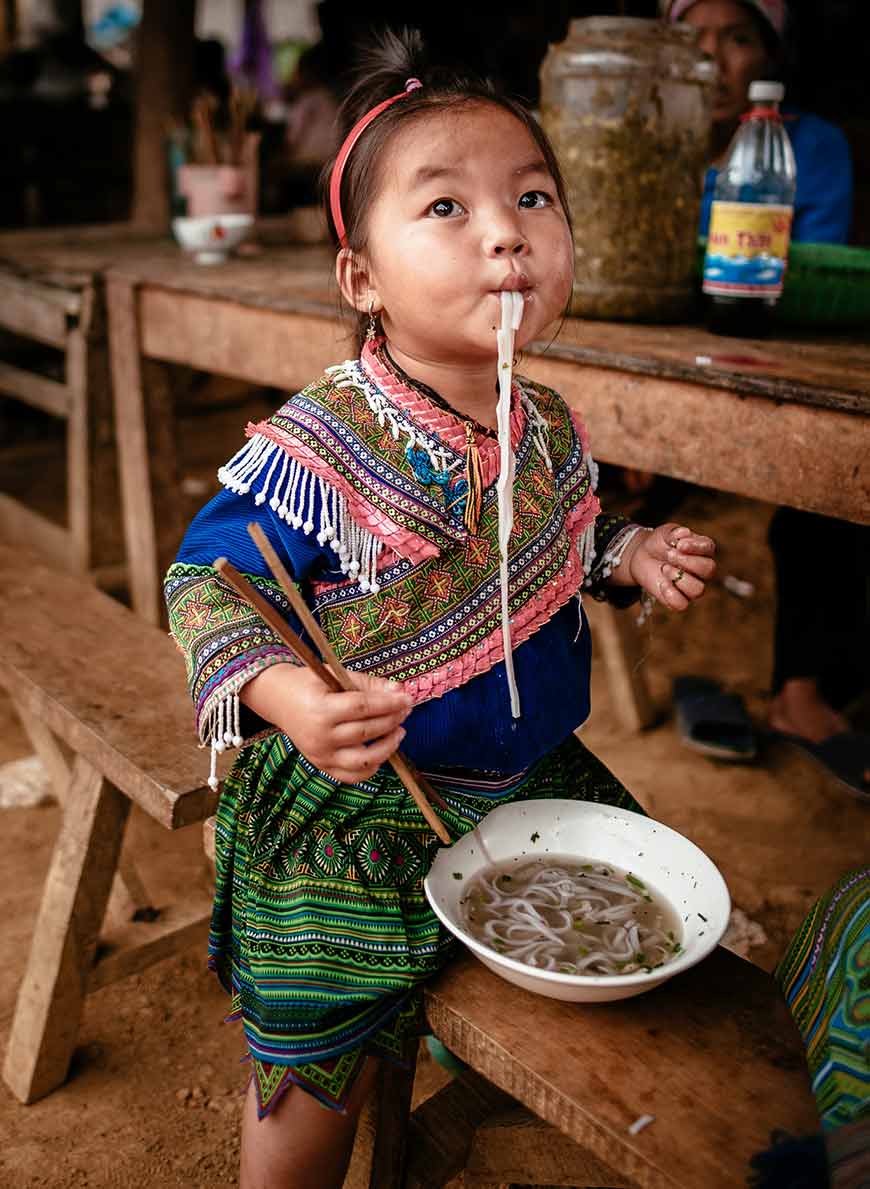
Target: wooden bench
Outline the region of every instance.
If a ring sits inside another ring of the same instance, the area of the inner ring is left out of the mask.
[[[60,525],[7,492],[0,492],[0,539],[37,548],[60,567],[92,574],[105,584],[117,586],[125,577],[106,322],[101,280],[93,273],[36,279],[16,274],[15,266],[0,258],[0,393],[50,415],[65,424],[66,494],[66,526]],[[52,349],[58,353],[58,377],[51,378],[32,368],[35,347]]]
[[[499,978],[466,953],[424,988],[426,1017],[433,1033],[470,1069],[410,1112],[414,1072],[384,1064],[377,1089],[362,1115],[346,1189],[440,1189],[461,1175],[464,1189],[517,1189],[521,1186],[627,1189],[730,1189],[745,1184],[751,1155],[769,1146],[773,1130],[809,1135],[820,1127],[800,1036],[772,977],[720,946],[707,960],[647,995],[610,1004],[572,1004],[533,995]],[[204,824],[205,853],[214,861],[214,818]],[[632,1130],[647,1115],[648,1124]]]
[[[53,569],[34,555],[0,545],[0,679],[60,792],[64,813],[46,881],[26,971],[19,993],[3,1070],[6,1083],[22,1102],[33,1102],[64,1082],[76,1040],[85,994],[206,938],[210,904],[204,895],[154,910],[131,859],[121,854],[125,823],[133,803],[169,830],[202,821],[214,809],[215,797],[206,784],[208,760],[192,739],[192,709],[185,692],[183,663],[170,638],[82,579]],[[110,897],[115,911],[106,915]]]

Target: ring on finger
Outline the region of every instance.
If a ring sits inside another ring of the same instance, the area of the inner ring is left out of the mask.
[[[684,577],[685,576],[683,568],[678,568],[676,574],[672,580],[673,585],[677,586]]]

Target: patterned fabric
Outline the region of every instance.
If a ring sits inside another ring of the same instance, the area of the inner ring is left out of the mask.
[[[478,446],[485,487],[479,533],[472,537],[462,523],[462,507],[448,483],[432,482],[433,476],[458,472],[465,464],[466,437],[463,419],[440,409],[392,376],[370,351],[361,363],[349,362],[286,403],[270,420],[248,429],[252,437],[271,443],[342,495],[355,522],[370,532],[381,550],[372,579],[373,548],[360,547],[359,570],[344,583],[314,584],[314,608],[335,651],[346,666],[402,681],[417,701],[442,694],[504,659],[500,608],[497,500],[498,442],[486,437]],[[516,390],[512,424],[516,448],[515,515],[510,554],[512,640],[516,647],[578,592],[584,575],[577,542],[582,530],[592,525],[598,509],[580,437],[562,400],[548,390],[526,383]],[[273,474],[278,464],[265,446],[256,464]],[[429,459],[431,473],[422,474],[422,459]],[[330,509],[329,495],[320,504]]]
[[[261,1113],[268,1110],[291,1081],[305,1086],[328,1104],[341,1108],[367,1051],[403,1058],[407,1039],[419,1031],[417,992],[421,982],[441,969],[455,945],[428,905],[422,883],[439,845],[410,796],[389,769],[381,769],[371,780],[354,786],[340,784],[318,771],[280,734],[245,749],[223,788],[216,819],[216,897],[210,937],[210,962],[233,997],[253,1060]],[[429,777],[447,804],[444,820],[455,837],[469,832],[495,805],[517,800],[565,797],[610,803],[638,812],[642,810],[610,772],[573,735],[529,771],[501,780],[433,773]]]
[[[230,698],[259,672],[275,661],[296,662],[289,650],[260,616],[227,585],[217,579],[213,567],[193,566],[175,563],[168,572],[164,587],[172,634],[185,660],[188,684],[194,694],[201,741],[216,739],[226,745],[240,746],[242,742],[240,707],[237,697]],[[259,591],[298,631],[299,627],[288,602],[276,582],[263,576],[248,575]]]
[[[470,535],[442,485],[421,481],[420,454],[446,473],[465,461],[466,423],[393,375],[372,348],[362,360],[343,364],[290,400],[268,421],[249,427],[250,443],[221,472],[228,489],[252,502],[261,525],[282,525],[314,543],[322,552],[322,564],[310,570],[309,598],[336,652],[347,666],[401,680],[418,703],[446,694],[502,662],[495,481],[498,465],[498,443],[484,436],[478,445],[485,487],[480,532]],[[595,587],[609,543],[626,525],[624,518],[610,517],[598,530],[593,464],[582,427],[555,393],[525,381],[517,381],[511,428],[516,447],[515,522],[510,551],[512,639],[514,650],[551,620],[580,590],[585,577]],[[237,691],[266,665],[289,659],[288,649],[206,565],[187,563],[184,551],[166,579],[170,627],[186,659],[200,738],[223,750],[247,735]],[[262,569],[245,575],[287,617],[286,601]],[[226,553],[224,541],[216,539],[212,553]]]
[[[817,901],[798,930],[775,973],[806,1045],[809,1071],[825,1131],[870,1116],[870,867],[849,873],[831,891]]]

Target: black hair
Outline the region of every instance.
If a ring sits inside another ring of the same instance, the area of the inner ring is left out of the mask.
[[[415,30],[405,29],[398,33],[388,30],[359,51],[355,79],[342,102],[337,118],[339,139],[341,143],[359,119],[380,102],[403,91],[407,80],[416,76],[423,86],[383,111],[367,127],[345,162],[340,191],[341,212],[345,227],[347,246],[355,253],[365,250],[368,212],[376,195],[378,176],[377,163],[385,147],[399,129],[428,114],[487,104],[510,113],[523,125],[540,150],[551,175],[570,228],[571,220],[563,176],[552,145],[531,112],[520,102],[497,90],[489,80],[429,63],[421,35]],[[329,184],[335,160],[327,164],[322,179],[327,222],[336,247],[339,242],[329,202]],[[367,316],[360,315],[361,333]]]

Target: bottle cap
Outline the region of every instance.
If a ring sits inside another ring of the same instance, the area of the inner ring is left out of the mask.
[[[781,82],[756,80],[750,84],[748,95],[751,102],[781,102],[785,94],[785,87]]]

